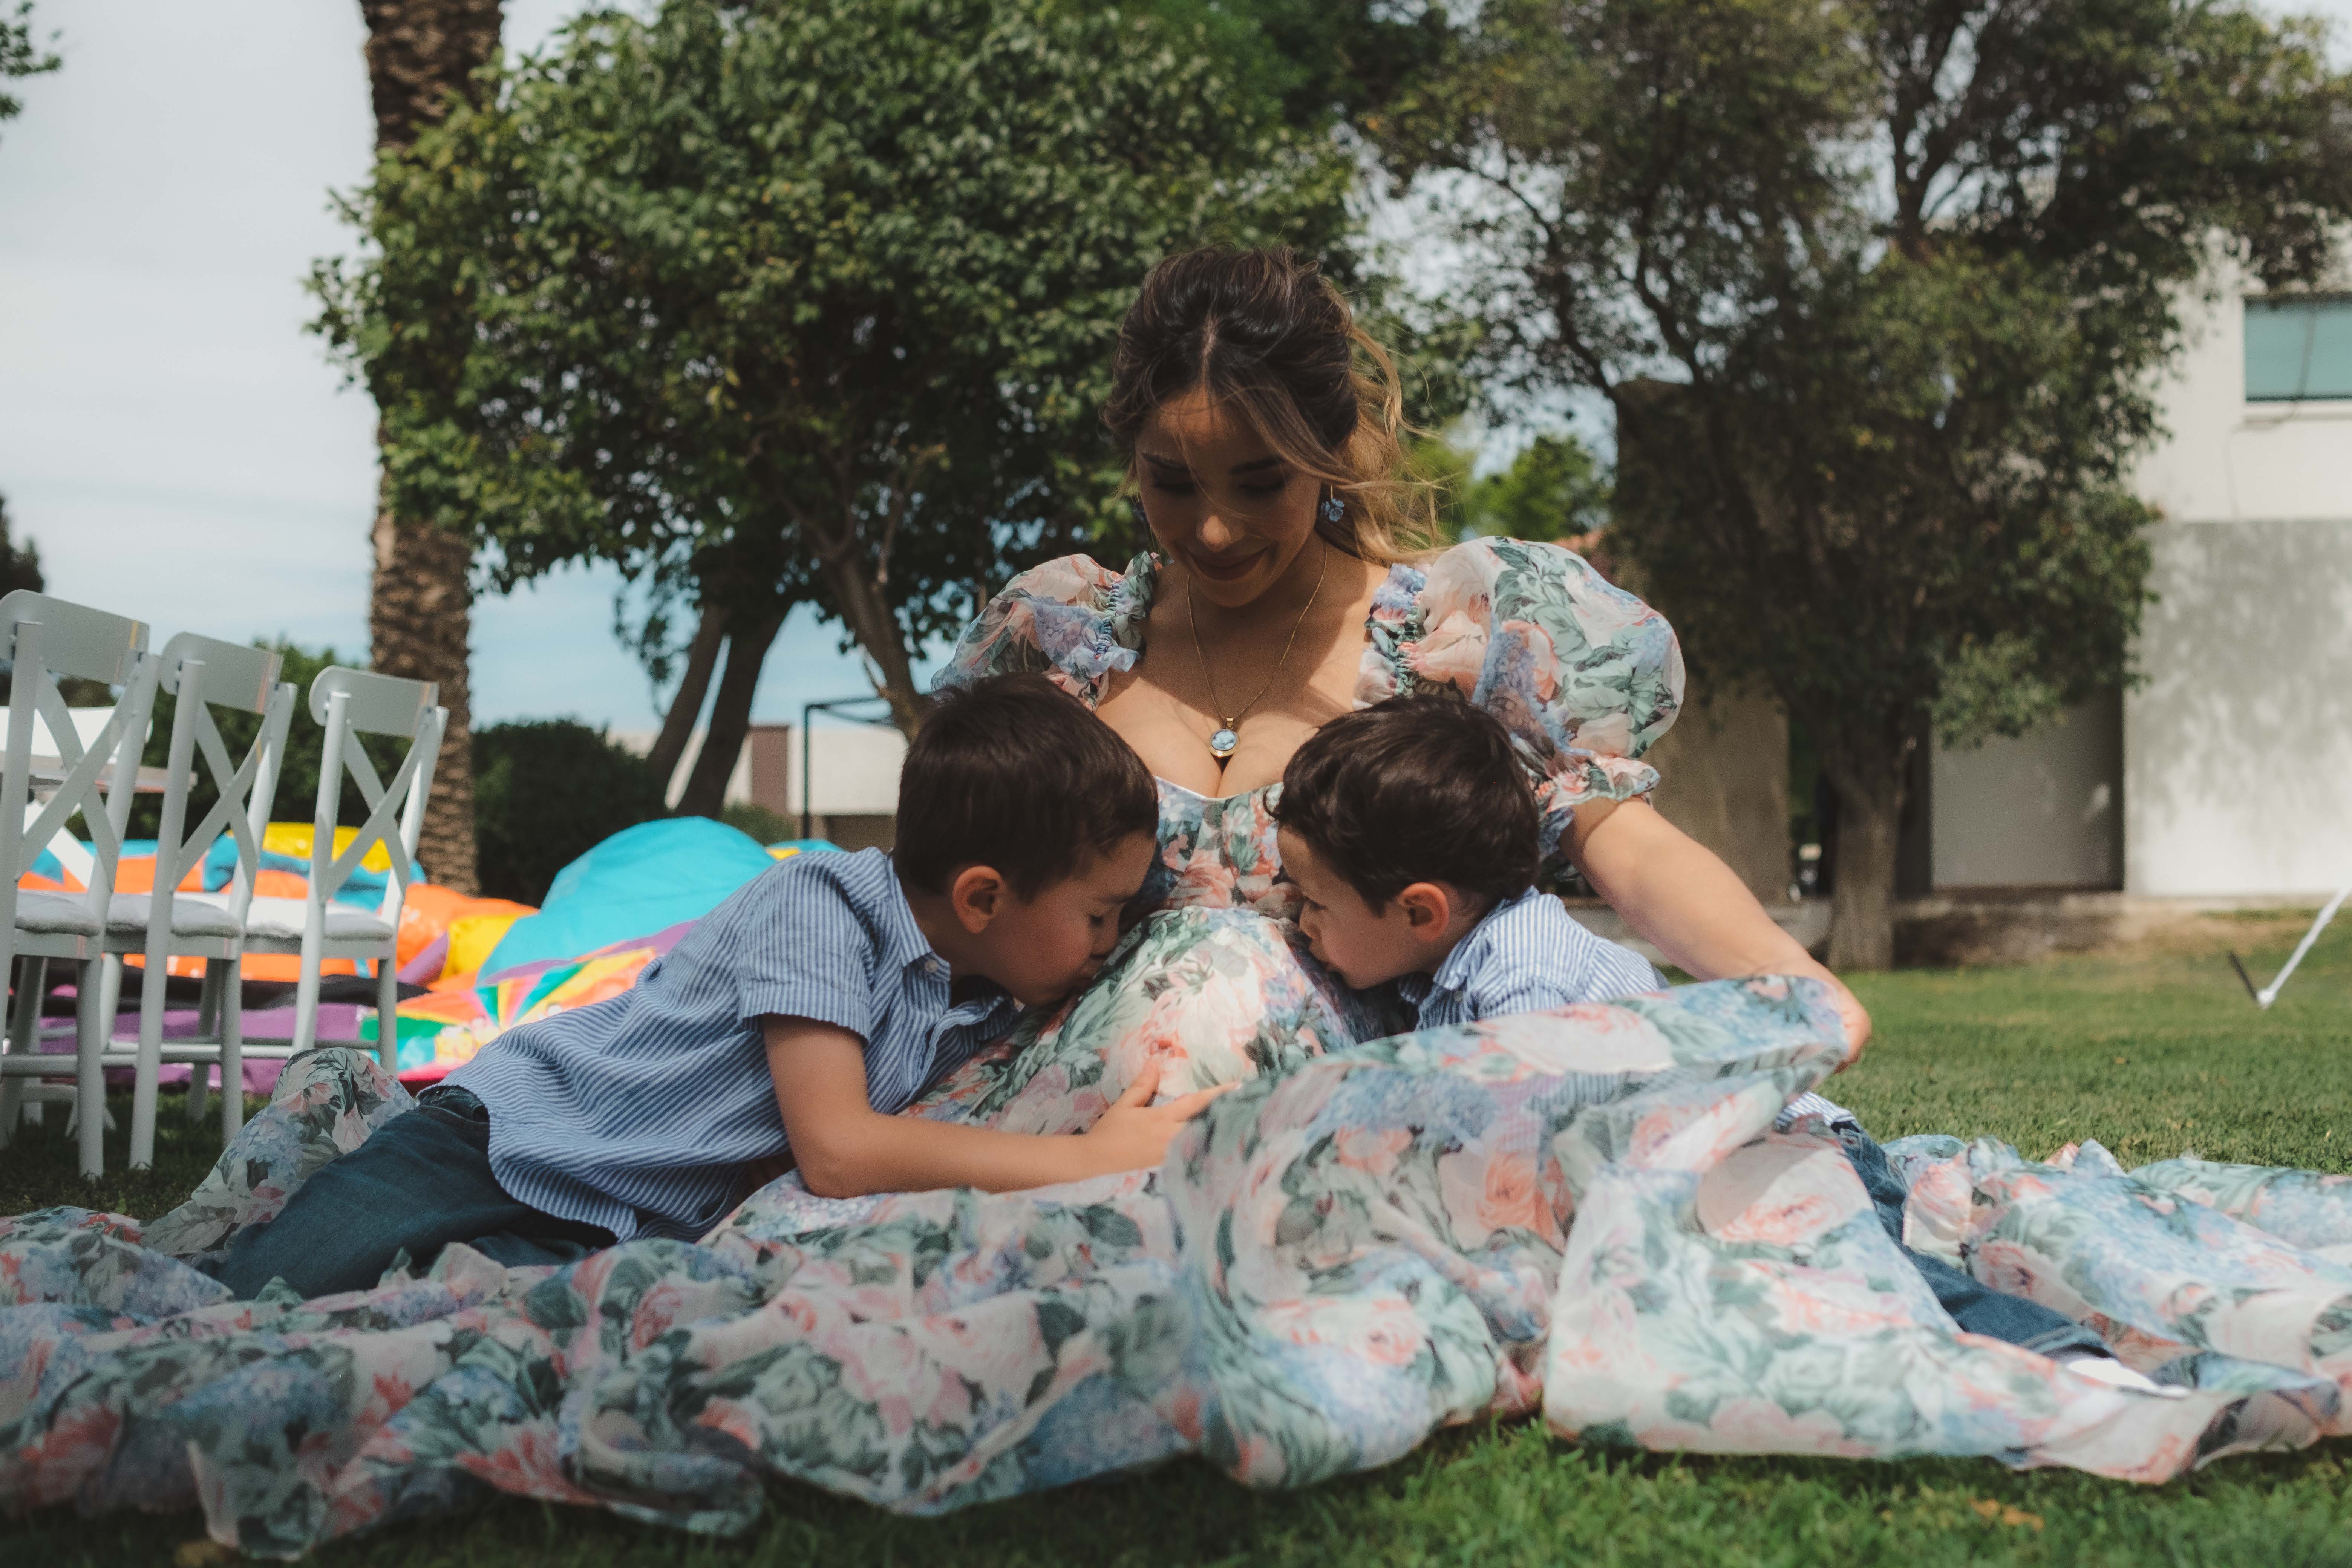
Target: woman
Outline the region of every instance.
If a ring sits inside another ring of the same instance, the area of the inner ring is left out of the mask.
[[[1814,976],[1832,985],[1856,1052],[1871,1026],[1857,1000],[1775,922],[1723,862],[1668,823],[1646,800],[1658,774],[1638,759],[1675,718],[1683,694],[1680,653],[1664,621],[1559,546],[1481,539],[1437,553],[1413,548],[1435,532],[1430,488],[1403,476],[1402,397],[1393,363],[1317,268],[1286,252],[1206,248],[1155,266],[1121,329],[1107,422],[1129,456],[1137,516],[1158,547],[1115,573],[1081,555],[1053,562],[1016,579],[962,635],[946,680],[1041,668],[1094,708],[1150,765],[1160,785],[1162,862],[1144,896],[1145,927],[1064,1017],[974,1066],[943,1092],[992,1116],[1096,1073],[1113,1098],[1146,1053],[1162,1058],[1164,1094],[1272,1068],[1397,1026],[1377,999],[1344,995],[1295,940],[1296,893],[1280,879],[1266,806],[1297,744],[1330,718],[1419,681],[1453,680],[1505,721],[1518,740],[1542,808],[1547,865],[1567,862],[1672,962],[1702,979],[1774,973]],[[1263,995],[1230,984],[1233,963],[1202,964],[1203,945],[1247,962]]]
[[[1156,1058],[1162,1098],[1267,1070],[1408,1026],[1382,998],[1350,994],[1305,950],[1294,888],[1280,879],[1268,806],[1291,754],[1324,721],[1415,682],[1452,680],[1511,729],[1538,795],[1547,864],[1567,861],[1668,959],[1702,981],[1762,974],[1808,975],[1830,985],[1854,1057],[1867,1042],[1871,1022],[1853,994],[1778,926],[1722,860],[1668,824],[1646,800],[1658,774],[1638,758],[1678,714],[1684,675],[1673,632],[1656,614],[1559,545],[1482,540],[1416,553],[1407,544],[1434,531],[1430,489],[1403,477],[1402,398],[1392,363],[1315,268],[1285,252],[1204,248],[1155,266],[1122,327],[1107,423],[1129,454],[1138,517],[1158,546],[1118,574],[1075,556],[1025,573],[989,605],[960,641],[949,681],[1013,668],[1045,669],[1135,746],[1160,784],[1161,863],[1139,901],[1150,912],[1083,996],[963,1068],[925,1103],[1020,1131],[1078,1131]],[[2049,1309],[1992,1291],[1942,1260],[1911,1256],[1946,1310],[1971,1331],[2061,1354],[2104,1355],[2098,1337]],[[1808,1093],[1789,1110],[1828,1119],[1898,1244],[1904,1188],[1876,1143],[1837,1105]]]
[[[2274,1191],[2300,1247],[2352,1237],[2342,1179],[2180,1162],[2142,1172],[2194,1200],[2166,1201],[2086,1148],[2074,1170],[2031,1165],[1990,1141],[1916,1140],[1907,1151],[1938,1246],[1984,1245],[2149,1356],[2193,1352],[2224,1314],[2231,1353],[2178,1355],[2181,1393],[2127,1392],[1998,1343],[2098,1337],[2021,1295],[1989,1302],[2010,1317],[1958,1334],[1902,1269],[1879,1216],[1816,1139],[1751,1140],[1829,1056],[1813,988],[1763,982],[1406,1036],[1234,1094],[1160,1169],[1021,1194],[956,1191],[816,1200],[789,1176],[764,1188],[699,1244],[633,1240],[548,1276],[454,1249],[429,1276],[313,1302],[221,1300],[225,1288],[177,1262],[272,1215],[304,1176],[408,1104],[369,1057],[334,1047],[300,1058],[190,1204],[150,1226],[68,1208],[0,1222],[0,1505],[205,1506],[215,1538],[268,1554],[470,1501],[487,1486],[713,1531],[748,1524],[772,1474],[921,1513],[1200,1453],[1253,1485],[1294,1485],[1393,1460],[1439,1426],[1546,1410],[1561,1431],[1661,1447],[1885,1455],[1982,1454],[2155,1479],[2233,1447],[2306,1441],[2336,1417],[2344,1370],[2341,1272],[2232,1220]],[[957,668],[1047,668],[1131,742],[1160,777],[1162,858],[1150,911],[1085,994],[935,1093],[929,1114],[1031,1132],[1086,1124],[1148,1055],[1178,1058],[1164,1089],[1280,1067],[1391,1026],[1381,1002],[1338,988],[1298,946],[1264,806],[1299,738],[1353,703],[1413,679],[1454,679],[1513,729],[1535,775],[1549,839],[1673,959],[1697,974],[1822,973],[1714,858],[1655,817],[1640,752],[1674,716],[1681,670],[1664,623],[1557,547],[1477,541],[1415,564],[1401,557],[1429,506],[1397,473],[1395,379],[1315,272],[1281,255],[1201,252],[1156,268],[1122,338],[1113,424],[1135,452],[1144,519],[1161,548],[1118,574],[1076,557],[1028,574],[991,605],[961,647]],[[1845,1142],[1874,1196],[1902,1197],[1885,1156],[1857,1132]],[[1838,987],[1853,1044],[1868,1020]]]

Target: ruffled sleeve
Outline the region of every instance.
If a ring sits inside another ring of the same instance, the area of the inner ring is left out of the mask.
[[[1139,655],[1156,563],[1149,555],[1138,555],[1124,574],[1111,571],[1086,555],[1071,555],[1050,561],[1016,576],[962,632],[934,687],[958,686],[1000,673],[1040,671],[1091,707],[1098,703],[1111,673],[1132,668]]]
[[[1682,704],[1685,674],[1677,639],[1664,618],[1635,596],[1608,584],[1584,559],[1558,544],[1480,538],[1448,550],[1423,569],[1398,566],[1375,598],[1356,698],[1364,706],[1423,682],[1450,681],[1505,724],[1531,775],[1542,814],[1544,858],[1553,862],[1575,806],[1588,801],[1635,799],[1656,787],[1657,771],[1639,759],[1673,723]]]

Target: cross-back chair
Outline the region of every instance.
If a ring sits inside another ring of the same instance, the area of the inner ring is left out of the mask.
[[[148,628],[141,622],[22,589],[0,598],[0,636],[12,669],[5,762],[0,764],[0,959],[22,962],[7,1050],[0,1056],[0,1141],[13,1136],[26,1097],[25,1079],[58,1075],[60,1064],[37,1051],[41,1001],[50,963],[73,963],[78,1003],[74,1089],[80,1170],[93,1178],[102,1172],[104,1015],[101,1010],[103,939],[158,674],[157,662],[147,654]],[[42,849],[78,816],[88,835],[89,861],[80,892],[24,889],[18,884]],[[112,714],[86,743],[57,684],[68,677],[121,689]],[[58,754],[37,760],[34,749],[37,716]]]
[[[106,1064],[134,1068],[129,1163],[134,1169],[152,1163],[159,1068],[164,1059],[192,1064],[189,1114],[203,1114],[204,1085],[215,1061],[222,1072],[221,1124],[224,1142],[236,1136],[243,1115],[240,965],[259,862],[261,835],[268,825],[296,694],[293,685],[278,682],[282,655],[184,632],[172,639],[160,656],[160,688],[176,698],[158,835],[152,892],[114,895],[103,942],[110,970],[131,952],[144,954],[138,1034],[132,1054],[110,1049]],[[197,1038],[163,1044],[163,1032],[168,961],[190,955],[205,961]],[[232,879],[218,894],[179,890],[183,877],[205,860],[222,831],[229,832],[237,853]],[[233,763],[212,710],[216,707],[261,716],[259,731],[243,757]],[[194,826],[187,826],[189,799],[199,763],[219,796]],[[118,994],[119,975],[108,973],[105,993]]]
[[[288,1047],[247,1047],[247,1055],[291,1057],[316,1046],[321,963],[331,958],[373,963],[379,1016],[378,1055],[388,1071],[396,1067],[397,934],[446,716],[437,704],[436,684],[330,666],[314,679],[309,693],[310,711],[324,728],[308,890],[303,900],[253,898],[247,917],[245,952],[300,953],[295,1033]],[[378,844],[388,848],[391,869],[383,900],[373,910],[336,900],[335,894]],[[409,746],[387,782],[380,778],[361,742],[365,733],[406,738]],[[368,814],[346,844],[336,847],[344,775],[356,783]]]

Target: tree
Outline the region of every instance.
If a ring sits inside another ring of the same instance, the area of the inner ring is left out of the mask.
[[[475,732],[481,878],[486,893],[533,905],[542,904],[552,880],[564,867],[614,834],[664,815],[665,776],[594,729],[573,720],[490,724]]]
[[[321,328],[378,391],[394,496],[404,513],[470,530],[500,586],[586,556],[670,578],[698,626],[685,686],[709,683],[722,635],[741,703],[782,611],[805,599],[845,627],[904,729],[917,728],[928,703],[912,678],[917,649],[953,627],[1012,569],[1127,526],[1113,500],[1117,472],[1097,424],[1118,319],[1146,266],[1171,249],[1216,237],[1330,251],[1345,226],[1352,169],[1332,137],[1292,125],[1276,99],[1235,88],[1224,55],[1159,17],[1038,0],[814,0],[785,8],[675,0],[645,17],[595,13],[377,173],[350,207],[376,248],[361,266],[320,268]]]
[[[0,595],[21,589],[40,592],[45,585],[37,550],[33,541],[27,539],[20,545],[13,542],[5,497],[0,497]]]
[[[1574,435],[1538,436],[1518,452],[1508,468],[1468,482],[1464,490],[1461,510],[1465,533],[1538,540],[1580,539],[1604,528],[1610,521],[1613,479],[1607,466]]]
[[[59,68],[61,60],[37,43],[33,33],[31,0],[17,0],[14,16],[0,16],[0,85],[9,80],[53,71]],[[5,91],[0,91],[0,122],[16,117],[22,110],[22,102]]]
[[[1496,328],[1488,361],[1508,387],[1597,387],[1618,416],[1618,522],[1611,536],[1681,630],[1701,678],[1760,681],[1811,734],[1840,801],[1832,965],[1863,969],[1890,963],[1895,845],[1907,759],[1937,731],[1951,743],[2021,731],[2093,690],[2123,683],[2145,591],[2147,509],[2128,492],[2125,466],[2155,432],[2154,379],[2180,342],[2183,310],[2223,256],[2276,285],[2316,276],[2352,201],[2352,96],[2323,60],[2318,26],[2188,0],[1492,0],[1454,34],[1437,78],[1372,126],[1392,171],[1446,198]]]
[[[393,490],[391,441],[379,391],[380,433],[385,472],[372,532],[373,562],[370,605],[371,665],[377,671],[436,682],[448,716],[420,838],[420,857],[438,881],[470,893],[477,889],[469,671],[472,545],[467,533],[403,508]],[[476,75],[498,57],[501,0],[361,0],[380,160],[397,158],[457,100],[477,89]]]

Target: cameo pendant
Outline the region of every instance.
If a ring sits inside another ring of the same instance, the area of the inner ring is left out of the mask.
[[[1239,742],[1236,731],[1230,721],[1213,733],[1209,740],[1209,747],[1213,757],[1221,763],[1227,761],[1234,754]]]

